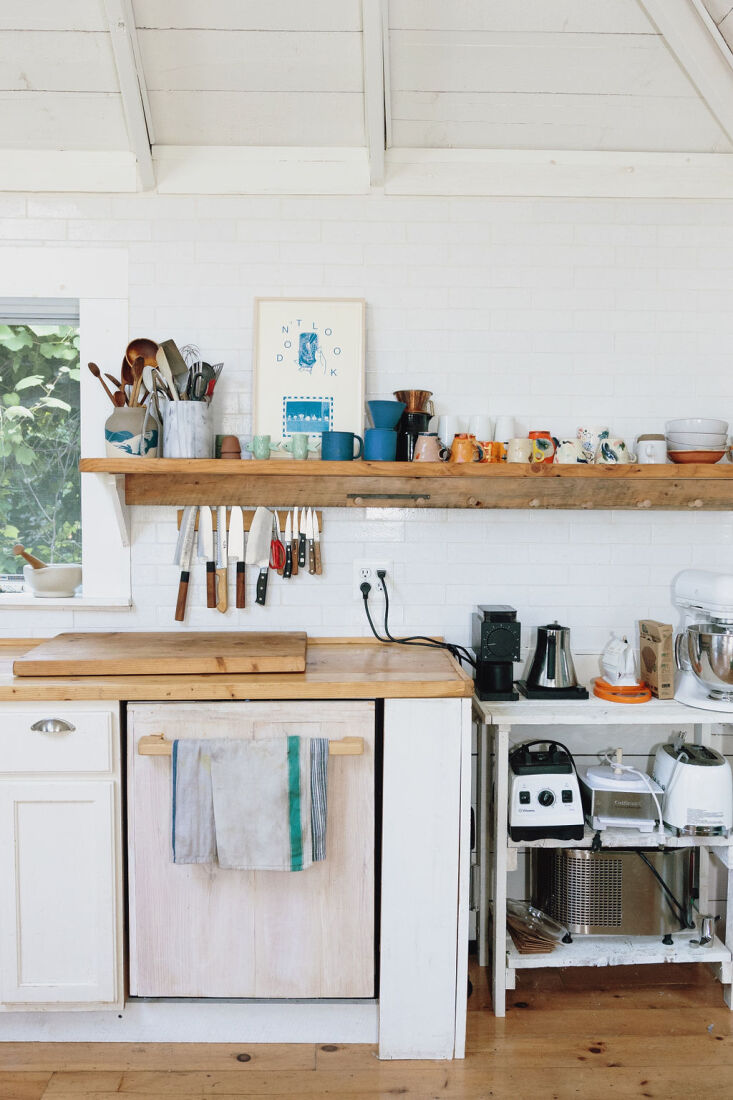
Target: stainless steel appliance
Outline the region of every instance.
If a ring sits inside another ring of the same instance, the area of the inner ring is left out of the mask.
[[[617,750],[616,761],[579,768],[579,774],[584,811],[592,827],[597,830],[628,827],[644,832],[652,832],[659,820],[657,805],[661,807],[662,789],[652,778],[621,763],[621,750]]]
[[[682,612],[682,622],[675,640],[675,656],[677,667],[682,673],[675,694],[677,700],[695,708],[733,712],[733,576],[701,570],[684,570],[675,577],[673,584],[673,599]]]
[[[683,849],[668,850],[616,849],[596,852],[585,849],[533,849],[532,854],[533,901],[575,935],[669,935],[686,927],[689,898],[691,852]],[[661,886],[656,874],[664,881],[666,890]]]
[[[547,743],[543,741],[529,741],[518,746],[509,754],[509,831],[511,839],[516,841],[548,838],[570,840],[581,840],[584,834],[584,819],[574,762],[569,751],[553,741],[544,748],[532,748]]]
[[[528,698],[588,698],[588,692],[578,683],[570,646],[570,629],[555,622],[548,625],[538,627],[536,646],[525,680],[518,681],[519,690]]]
[[[664,792],[662,802],[664,823],[679,834],[696,836],[729,835],[733,826],[733,778],[729,763],[721,753],[709,747],[679,742],[660,745],[656,751],[653,771],[654,777]]]

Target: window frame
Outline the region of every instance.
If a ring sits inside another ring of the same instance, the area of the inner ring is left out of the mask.
[[[114,372],[128,341],[129,284],[127,251],[121,249],[44,247],[0,247],[0,299],[73,299],[79,302],[80,359],[81,457],[105,457],[103,424],[112,410],[100,384],[84,366],[91,360]],[[81,486],[82,540],[82,597],[40,600],[26,594],[0,594],[0,604],[16,607],[69,606],[80,610],[131,607],[130,547],[120,535],[120,507],[115,479],[105,475],[82,475]]]

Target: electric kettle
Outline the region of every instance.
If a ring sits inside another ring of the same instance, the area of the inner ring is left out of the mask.
[[[548,625],[538,627],[536,648],[526,678],[527,687],[531,689],[550,689],[565,690],[575,688],[578,683],[570,647],[570,629],[555,622]]]

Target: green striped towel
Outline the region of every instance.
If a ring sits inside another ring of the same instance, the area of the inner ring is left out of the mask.
[[[174,741],[172,779],[172,838],[174,863],[217,863],[227,869],[299,871],[326,857],[328,739],[292,736],[265,740],[186,739]]]

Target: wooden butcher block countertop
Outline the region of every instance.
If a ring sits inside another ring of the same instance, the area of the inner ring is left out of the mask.
[[[384,645],[370,639],[351,639],[309,638],[305,673],[110,676],[15,677],[12,671],[13,661],[39,644],[40,640],[0,641],[0,701],[83,700],[170,700],[319,699],[433,698],[470,697],[473,693],[473,680],[447,652],[423,647]]]

